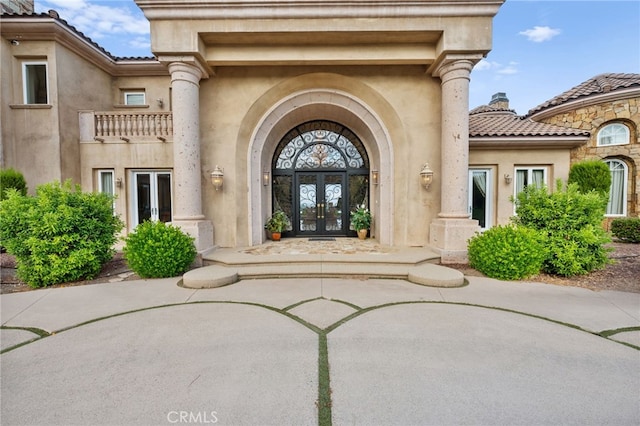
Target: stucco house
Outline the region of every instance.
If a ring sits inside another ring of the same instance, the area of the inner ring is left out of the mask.
[[[261,7],[254,2],[211,0],[187,3],[164,0],[136,0],[150,22],[153,58],[116,58],[62,20],[54,10],[46,14],[5,13],[0,18],[2,78],[0,82],[1,124],[0,167],[14,167],[24,174],[32,191],[40,183],[71,178],[85,189],[116,194],[114,209],[124,220],[128,231],[147,218],[175,223],[195,237],[199,253],[218,247],[242,247],[262,244],[267,237],[262,226],[274,209],[284,209],[293,224],[284,237],[351,236],[348,213],[364,203],[374,214],[371,235],[385,245],[430,247],[439,252],[444,263],[465,260],[467,239],[479,229],[506,222],[514,211],[508,197],[520,186],[540,179],[566,178],[573,155],[589,143],[591,130],[519,116],[498,103],[468,113],[468,91],[471,68],[491,49],[491,23],[503,0],[472,2],[415,0],[409,1],[366,0],[343,2],[281,0]]]

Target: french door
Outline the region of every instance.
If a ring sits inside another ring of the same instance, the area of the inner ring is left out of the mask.
[[[300,172],[295,175],[296,186],[295,201],[296,199],[295,219],[293,230],[297,235],[345,235],[348,230],[348,213],[344,208],[343,196],[345,187],[346,173],[332,172],[317,173],[311,172]]]
[[[132,213],[133,221],[132,226],[134,227],[146,220],[170,222],[172,219],[171,184],[171,172],[167,171],[135,171],[133,174],[133,188]]]
[[[483,230],[490,228],[492,223],[492,212],[491,208],[492,196],[492,176],[491,169],[469,169],[469,211],[472,219],[478,220],[480,228]]]

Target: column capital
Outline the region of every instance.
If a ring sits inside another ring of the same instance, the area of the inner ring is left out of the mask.
[[[207,78],[212,74],[209,68],[205,65],[195,56],[159,56],[158,60],[167,66],[173,80],[176,75],[180,74],[181,78],[198,84],[200,79]]]
[[[474,65],[482,58],[482,54],[447,54],[429,68],[429,70],[434,77],[440,77],[443,82],[452,78],[465,78],[469,79],[469,75]]]

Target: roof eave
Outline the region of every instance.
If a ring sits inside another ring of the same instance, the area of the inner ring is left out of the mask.
[[[111,56],[59,20],[41,15],[30,16],[26,15],[2,20],[0,27],[0,33],[4,39],[23,41],[54,41],[89,61],[102,70],[113,76],[144,76],[169,75],[167,68],[156,60],[144,59],[138,60],[132,59],[120,60]]]
[[[469,136],[469,147],[474,150],[491,149],[505,150],[510,149],[572,149],[586,144],[590,136],[529,136],[525,137],[519,136],[499,136],[475,137]]]
[[[561,104],[555,106],[551,106],[527,115],[526,117],[536,121],[575,110],[584,107],[610,101],[617,100],[627,99],[636,97],[640,97],[640,85],[627,88],[614,90],[610,92],[586,96],[567,101]]]

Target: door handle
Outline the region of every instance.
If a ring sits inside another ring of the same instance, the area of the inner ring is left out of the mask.
[[[321,217],[319,218],[324,219],[325,217],[325,204],[323,203],[320,204],[321,208]]]

